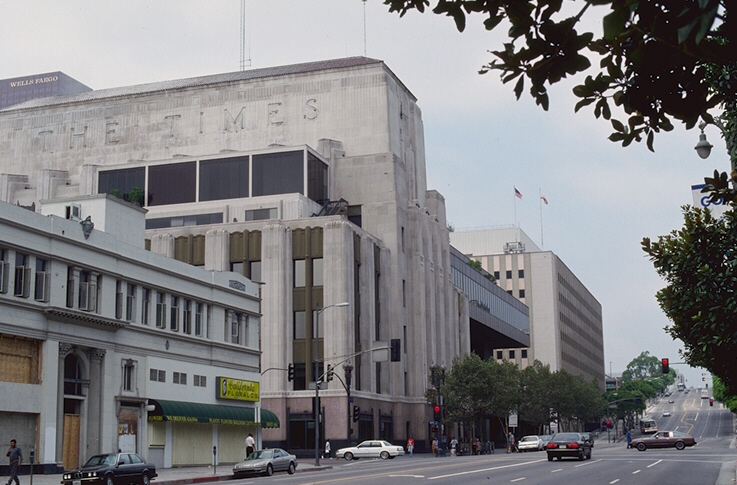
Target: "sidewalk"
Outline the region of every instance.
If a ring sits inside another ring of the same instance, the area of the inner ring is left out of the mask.
[[[229,480],[233,477],[232,472],[232,464],[228,465],[220,465],[215,468],[211,466],[179,467],[175,468],[157,469],[158,476],[152,481],[152,485],[182,485]],[[34,474],[32,478],[30,475],[19,475],[21,485],[60,485],[62,474],[54,474],[44,475]],[[322,461],[319,467],[315,466],[314,460],[298,460],[297,473],[325,470],[333,468],[329,460]],[[285,472],[278,472],[279,475],[287,473]]]

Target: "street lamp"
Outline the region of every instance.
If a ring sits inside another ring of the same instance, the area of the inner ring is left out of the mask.
[[[732,171],[737,168],[737,147],[734,136],[730,136],[730,130],[734,132],[734,125],[729,126],[729,121],[722,116],[716,116],[709,123],[703,121],[699,123],[699,128],[701,132],[699,136],[699,141],[694,148],[702,159],[706,159],[710,154],[713,147],[707,140],[704,131],[705,127],[710,124],[717,126],[725,138],[727,151],[730,158]]]
[[[319,390],[321,379],[325,374],[318,376],[317,374],[318,362],[317,343],[317,339],[319,328],[319,317],[322,312],[329,308],[336,307],[344,307],[349,306],[349,302],[342,302],[336,304],[328,305],[322,308],[318,306],[315,318],[313,336],[312,334],[314,354],[313,355],[313,365],[315,381],[315,407],[314,411],[315,425],[315,466],[319,466],[320,440],[319,416],[320,416]]]

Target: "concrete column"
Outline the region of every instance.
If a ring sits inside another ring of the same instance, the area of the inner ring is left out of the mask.
[[[222,229],[214,229],[206,232],[205,239],[205,269],[213,271],[230,271],[229,258],[230,234]]]
[[[73,346],[71,344],[63,343],[59,343],[59,352],[58,367],[59,369],[57,383],[57,415],[56,422],[57,428],[56,441],[55,460],[57,463],[61,463],[63,459],[63,440],[64,418],[64,362],[67,355],[73,350]]]
[[[89,353],[90,362],[89,377],[89,391],[87,395],[88,403],[87,435],[88,455],[89,456],[103,452],[100,445],[101,430],[103,425],[101,409],[103,384],[102,381],[102,364],[106,351],[101,349],[92,349]]]

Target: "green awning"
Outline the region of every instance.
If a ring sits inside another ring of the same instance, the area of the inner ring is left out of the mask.
[[[149,412],[148,421],[163,421],[218,424],[248,426],[258,425],[255,420],[256,413],[254,408],[213,404],[209,404],[153,399],[149,399],[149,403],[155,406],[154,410]],[[279,421],[275,414],[262,408],[260,411],[262,428],[279,428]]]

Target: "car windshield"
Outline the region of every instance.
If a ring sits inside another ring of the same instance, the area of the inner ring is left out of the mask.
[[[272,458],[273,454],[273,450],[260,450],[262,451],[257,451],[250,454],[247,458],[247,460],[251,460],[268,459]]]
[[[94,467],[104,465],[114,465],[116,462],[116,454],[108,454],[104,455],[96,455],[92,457],[85,463],[84,467]]]
[[[536,436],[526,436],[521,439],[521,442],[533,441],[537,441],[539,438]]]

